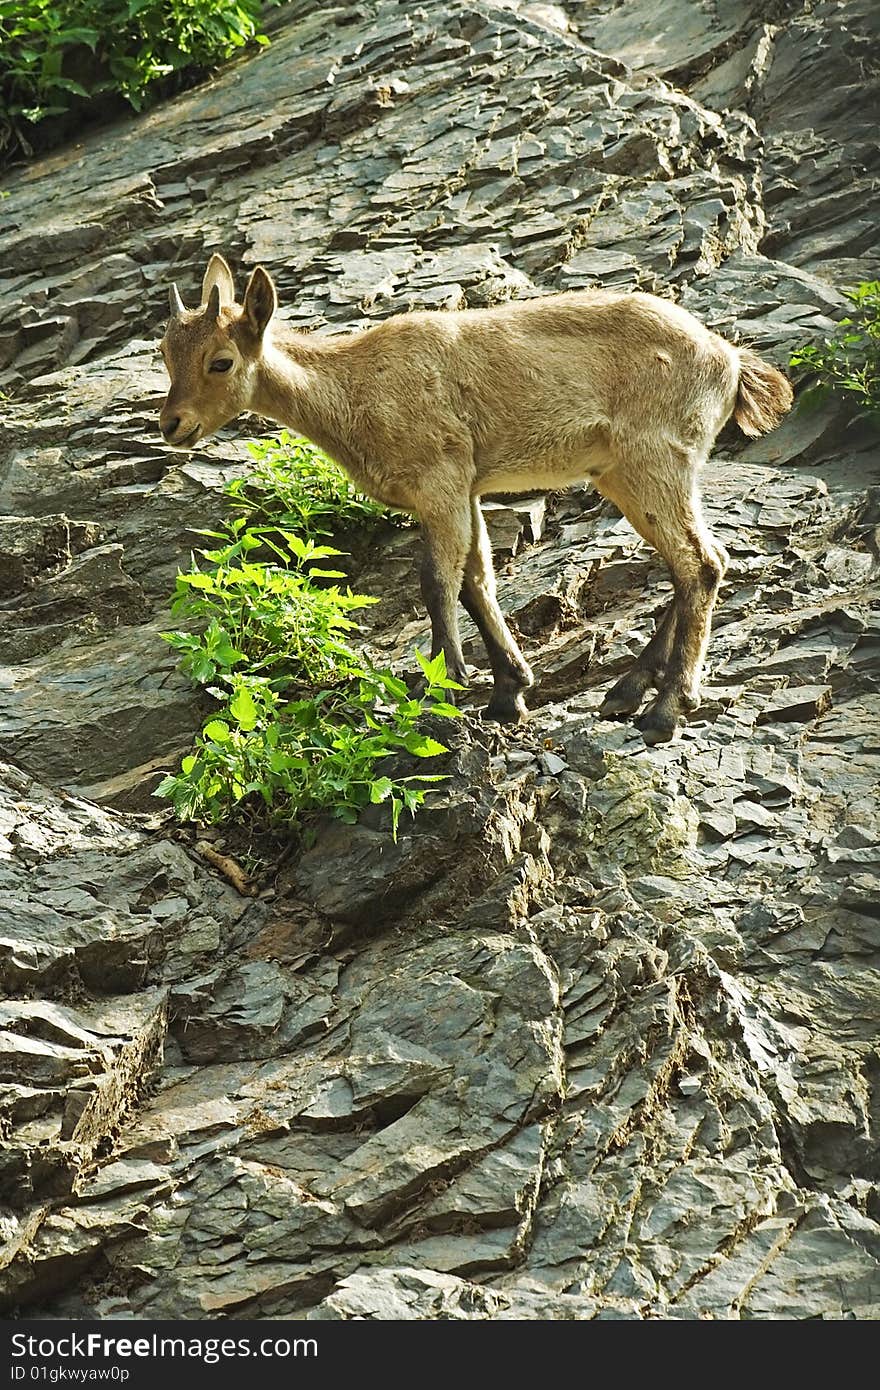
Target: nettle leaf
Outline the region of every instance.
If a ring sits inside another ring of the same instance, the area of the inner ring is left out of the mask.
[[[416,655],[430,688],[461,690],[463,686],[448,677],[445,652],[441,650],[435,658],[428,659],[416,648]]]
[[[218,665],[228,668],[238,664],[246,658],[244,653],[233,647],[227,638],[217,644],[213,651],[213,655]]]
[[[308,543],[292,532],[285,531],[281,533],[287,542],[291,552],[297,559],[302,560],[306,558],[309,553]]]
[[[203,732],[203,736],[207,739],[215,743],[224,744],[230,741],[231,737],[231,732],[227,724],[220,720],[212,720],[204,726]]]
[[[200,649],[184,656],[182,663],[183,668],[197,684],[205,685],[214,678],[217,672],[217,665],[204,650]]]
[[[80,43],[89,47],[93,52],[100,37],[98,31],[92,28],[84,27],[72,27],[62,31],[55,36],[56,41],[61,41],[67,44]]]
[[[47,76],[42,79],[42,87],[57,90],[62,90],[79,97],[88,98],[90,94],[88,90],[72,79],[63,76],[59,75]]]
[[[409,697],[409,690],[405,683],[388,672],[376,672],[376,684],[380,686],[384,692],[398,700],[406,701]]]
[[[310,541],[308,547],[308,557],[310,561],[320,559],[341,555],[345,553],[334,547],[325,545],[317,545]]]
[[[198,646],[199,642],[199,638],[192,634],[176,632],[164,632],[159,634],[162,639],[179,650],[190,650]]]
[[[178,580],[182,583],[196,589],[207,591],[212,591],[216,590],[216,581],[212,576],[198,571],[182,574],[178,576]]]
[[[413,732],[405,736],[404,743],[408,752],[420,757],[430,757],[449,752],[446,746],[431,738],[417,732]]]
[[[379,804],[386,800],[393,790],[394,785],[389,777],[385,776],[370,783],[370,800],[372,804]]]
[[[445,678],[447,669],[446,664],[445,652],[441,650],[435,658],[428,658],[416,648],[415,654],[425,676],[430,683],[435,683],[439,680]]]
[[[250,692],[246,687],[242,686],[236,692],[229,705],[229,711],[240,727],[245,731],[251,731],[255,726],[259,716],[259,710]]]

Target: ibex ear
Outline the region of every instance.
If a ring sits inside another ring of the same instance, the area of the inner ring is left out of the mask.
[[[232,304],[235,298],[234,283],[232,273],[224,258],[215,252],[211,257],[203,280],[201,302],[203,306],[208,303],[212,289],[216,286],[219,296],[219,304],[224,307]]]
[[[220,300],[220,291],[216,282],[211,288],[208,297],[207,303],[204,308],[204,313],[207,321],[211,322],[217,319],[221,307]]]
[[[252,327],[258,335],[262,335],[275,312],[277,305],[277,298],[274,283],[266,270],[261,266],[257,266],[252,273],[248,282],[244,296],[243,305],[247,317]]]

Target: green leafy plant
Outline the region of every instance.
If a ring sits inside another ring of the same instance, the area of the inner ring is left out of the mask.
[[[831,391],[845,393],[864,409],[876,415],[880,414],[880,281],[863,283],[845,292],[856,308],[854,313],[840,321],[837,334],[820,345],[810,345],[796,351],[791,358],[791,367],[812,373],[817,379],[802,398],[814,399]]]
[[[421,727],[425,714],[449,719],[459,714],[446,695],[458,686],[448,679],[443,654],[430,661],[418,654],[425,679],[426,695],[415,699],[401,680],[367,662],[351,644],[357,611],[376,601],[339,586],[344,574],[326,564],[341,553],[307,531],[335,519],[340,526],[382,516],[381,509],[361,498],[327,458],[305,441],[283,436],[269,445],[256,447],[257,468],[252,476],[226,486],[232,513],[222,530],[205,534],[213,543],[177,581],[172,614],[198,622],[198,631],[178,630],[165,634],[192,680],[207,689],[219,705],[201,731],[196,748],[157,788],[182,819],[212,822],[261,814],[273,822],[301,823],[311,813],[324,811],[352,823],[367,805],[387,803],[395,839],[403,810],[414,813],[439,774],[401,774],[395,767],[402,753],[428,759],[448,750]],[[336,488],[336,513],[328,509],[332,487]],[[288,518],[299,518],[300,532],[288,528]]]
[[[107,93],[117,93],[139,111],[154,91],[183,73],[196,76],[230,57],[249,42],[269,43],[258,27],[262,0],[0,0],[0,145],[28,152],[35,127],[48,117],[61,115]]]
[[[247,446],[255,465],[246,478],[235,480],[227,489],[251,524],[260,523],[295,529],[321,536],[335,534],[388,517],[389,513],[382,505],[359,493],[353,484],[330,459],[307,440],[283,431],[267,440],[249,442]]]

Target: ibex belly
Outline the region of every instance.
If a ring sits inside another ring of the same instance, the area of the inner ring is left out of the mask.
[[[607,444],[598,442],[589,446],[556,455],[539,456],[519,462],[494,461],[479,469],[474,491],[477,496],[494,492],[505,493],[518,493],[560,490],[579,483],[595,482],[613,463]]]

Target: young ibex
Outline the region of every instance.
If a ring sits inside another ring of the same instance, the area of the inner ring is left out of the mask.
[[[432,625],[432,654],[444,649],[451,677],[467,682],[456,611],[459,598],[483,637],[495,680],[487,716],[514,722],[525,712],[523,693],[534,680],[498,605],[491,553],[479,500],[485,493],[520,493],[591,481],[668,563],[675,591],[671,604],[645,648],[604,699],[603,715],[629,715],[638,710],[649,687],[658,691],[638,722],[647,743],[670,739],[685,713],[696,709],[711,616],[728,558],[701,515],[697,476],[720,429],[732,414],[744,433],[754,437],[776,426],[791,406],[792,390],[784,376],[749,350],[732,346],[673,303],[646,294],[585,290],[462,312],[412,312],[393,317],[350,337],[272,331],[277,296],[269,273],[257,266],[238,305],[231,272],[223,258],[214,254],[205,273],[200,309],[186,310],[175,286],[171,291],[171,315],[161,347],[172,384],[159,419],[165,440],[186,449],[248,409],[304,434],[336,460],[366,494],[418,517],[425,537],[421,587]]]

